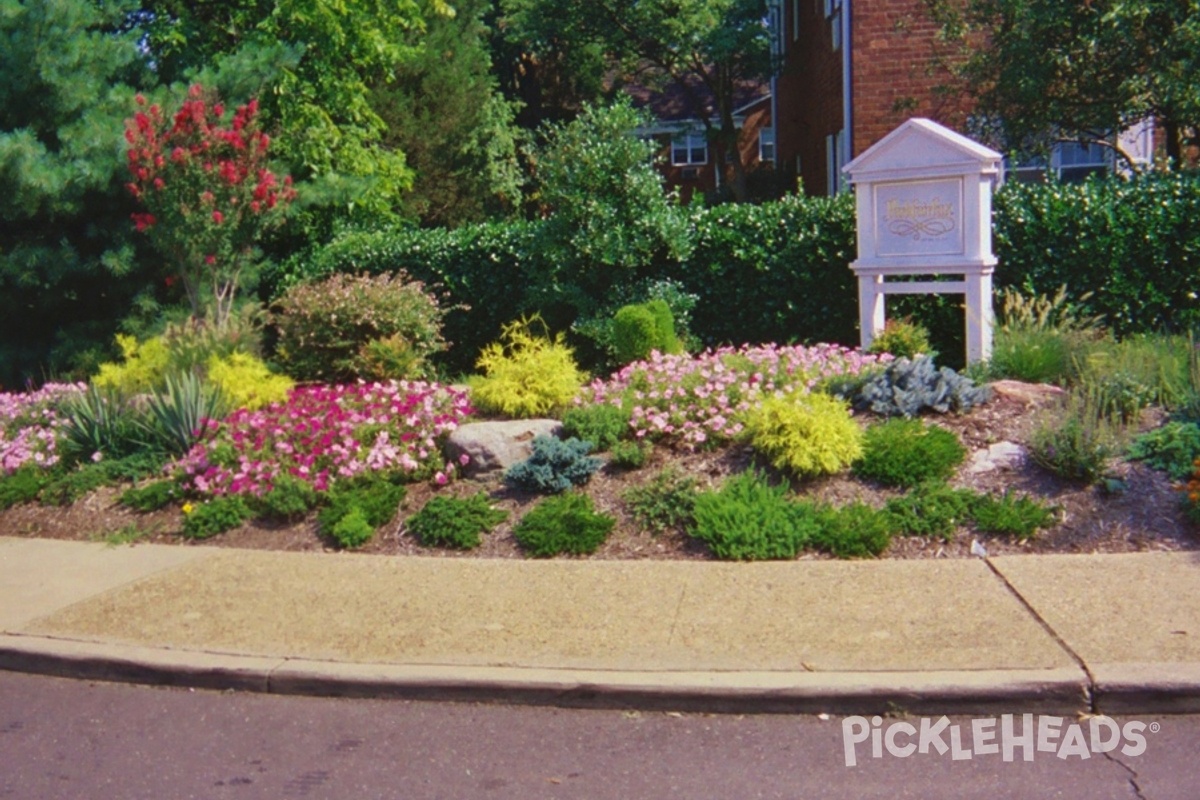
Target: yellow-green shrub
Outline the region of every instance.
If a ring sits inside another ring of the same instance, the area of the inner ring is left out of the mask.
[[[155,337],[140,343],[132,336],[118,334],[115,339],[122,353],[122,363],[101,363],[98,375],[93,377],[91,382],[94,387],[127,396],[151,391],[162,384],[170,367],[171,354],[162,337]]]
[[[481,412],[516,417],[539,416],[566,405],[576,396],[586,378],[574,361],[572,349],[563,343],[561,333],[552,339],[545,335],[545,324],[536,316],[531,319],[523,319],[504,326],[501,340],[485,347],[476,364],[485,374],[470,380],[472,402]],[[533,332],[534,324],[543,326],[542,336]]]
[[[211,356],[206,365],[207,379],[217,385],[234,408],[258,409],[275,402],[285,402],[294,382],[286,376],[271,373],[266,364],[255,356],[240,352],[235,352],[225,357]]]
[[[814,393],[803,395],[797,394],[769,398],[747,416],[746,427],[750,441],[755,450],[767,457],[776,468],[791,471],[803,477],[840,472],[861,456],[863,433],[851,416],[846,402],[826,394]]]

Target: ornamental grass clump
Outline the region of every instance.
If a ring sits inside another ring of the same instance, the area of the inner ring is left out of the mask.
[[[455,467],[444,462],[440,450],[442,440],[472,413],[466,393],[428,382],[389,382],[338,386],[312,386],[293,389],[287,402],[256,411],[240,410],[221,421],[213,433],[176,463],[176,473],[187,489],[201,495],[263,495],[272,489],[276,476],[287,474],[312,485],[318,492],[330,489],[337,482],[367,474],[384,473],[409,481],[425,479]]]
[[[835,345],[789,346],[766,345],[753,347],[723,348],[694,356],[653,354],[648,360],[632,363],[603,381],[594,381],[580,394],[580,403],[624,403],[632,410],[630,425],[636,438],[677,442],[690,449],[730,443],[744,431],[744,415],[771,396],[802,392],[835,377],[854,376],[889,360],[884,356],[869,355]]]
[[[859,477],[895,487],[912,487],[929,480],[947,480],[965,459],[967,451],[954,432],[913,419],[891,419],[867,428],[864,436],[862,457],[854,466],[854,471]]]
[[[544,322],[537,316],[504,325],[501,341],[489,344],[482,352],[476,364],[485,374],[470,379],[472,401],[482,412],[517,418],[526,418],[544,415],[567,406],[578,393],[584,380],[584,374],[575,362],[572,349],[565,344],[561,334],[550,337]]]
[[[773,466],[801,477],[811,477],[842,472],[862,455],[863,432],[851,416],[846,401],[825,394],[813,393],[769,398],[746,415],[746,427],[749,440],[754,449],[770,460]]]

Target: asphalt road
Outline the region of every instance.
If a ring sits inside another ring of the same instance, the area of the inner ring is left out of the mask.
[[[1189,800],[1200,798],[1200,716],[1122,718],[1117,750],[1082,758],[1068,718],[1057,729],[1058,752],[1032,750],[1033,761],[1022,760],[1025,747],[1013,745],[1014,761],[984,751],[1000,736],[1002,721],[982,720],[978,746],[970,719],[952,718],[940,730],[931,718],[927,753],[918,752],[920,719],[848,720],[807,716],[728,716],[330,699],[207,692],[84,682],[0,672],[0,798],[35,800],[325,798],[351,799],[570,798],[637,800],[643,798],[746,800],[753,798],[1057,798]],[[889,726],[906,722],[919,732],[892,731],[891,746],[897,753],[918,744],[911,756],[890,755],[887,746]],[[872,737],[878,729],[882,757],[872,758]],[[847,739],[850,743],[856,766],[847,766]],[[1077,730],[1090,737],[1086,720]]]

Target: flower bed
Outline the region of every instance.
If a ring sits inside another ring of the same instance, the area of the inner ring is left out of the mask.
[[[58,430],[62,423],[56,409],[63,400],[87,390],[84,384],[62,384],[48,383],[36,392],[0,393],[0,473],[9,474],[28,464],[45,468],[55,465],[58,461],[56,446]]]
[[[890,359],[835,345],[824,344],[809,347],[768,345],[710,350],[696,356],[653,354],[650,359],[630,364],[605,381],[597,380],[584,389],[576,403],[597,403],[628,404],[632,410],[631,424],[637,438],[674,439],[691,449],[728,443],[744,429],[740,417],[765,398],[809,389],[821,380],[855,376]]]
[[[437,439],[452,431],[472,412],[466,393],[427,382],[392,382],[333,386],[312,386],[293,389],[287,402],[256,411],[239,410],[220,423],[212,437],[199,444],[173,467],[185,488],[202,495],[261,495],[270,490],[277,475],[289,474],[312,484],[317,490],[327,490],[334,481],[369,472],[397,470],[414,480],[445,475],[454,465],[443,463]]]

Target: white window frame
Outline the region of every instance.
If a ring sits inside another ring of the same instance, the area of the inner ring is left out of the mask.
[[[707,165],[709,160],[708,143],[704,133],[689,131],[674,135],[671,142],[671,162],[673,166],[698,166]],[[695,160],[695,150],[702,150],[702,160]],[[680,151],[686,153],[685,159],[680,160],[677,155]]]
[[[840,51],[842,44],[841,16],[842,10],[842,0],[824,0],[824,15],[830,26],[831,42],[833,51]]]
[[[776,130],[772,127],[765,127],[759,130],[758,142],[759,158],[759,162],[769,162],[774,163],[776,160]]]
[[[841,169],[847,163],[846,154],[846,143],[845,128],[835,134],[827,135],[825,139],[827,168],[827,195],[832,196],[842,191],[844,184]]]

